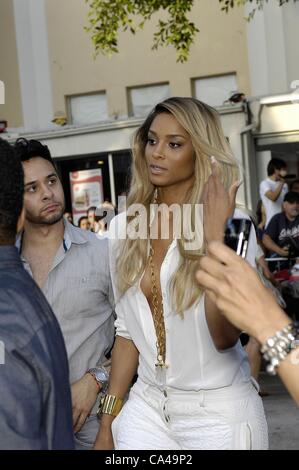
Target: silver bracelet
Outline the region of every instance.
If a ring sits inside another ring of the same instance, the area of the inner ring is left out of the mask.
[[[261,349],[261,353],[263,354],[263,357],[268,363],[266,370],[270,375],[276,375],[278,366],[284,360],[294,347],[296,339],[298,332],[298,326],[294,323],[290,323],[280,331],[276,332],[276,334],[268,339],[264,344]]]

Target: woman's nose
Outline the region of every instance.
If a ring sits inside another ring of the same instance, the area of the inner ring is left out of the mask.
[[[165,158],[165,151],[164,146],[160,144],[159,146],[158,144],[154,150],[153,154],[154,158]]]

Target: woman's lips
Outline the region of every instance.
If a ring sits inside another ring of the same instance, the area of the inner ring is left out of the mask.
[[[152,164],[151,163],[150,168],[152,174],[156,174],[156,175],[164,173],[164,172],[168,170],[167,169],[159,166],[158,165],[154,165]]]

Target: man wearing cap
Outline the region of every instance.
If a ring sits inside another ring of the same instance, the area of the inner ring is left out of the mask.
[[[263,243],[267,249],[273,254],[282,257],[292,257],[299,256],[299,193],[291,191],[286,194],[282,205],[283,211],[273,216],[268,225],[263,238]]]

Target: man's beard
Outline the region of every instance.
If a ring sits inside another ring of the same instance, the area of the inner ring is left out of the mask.
[[[26,220],[31,223],[37,225],[45,225],[50,226],[54,225],[59,222],[60,222],[63,217],[64,211],[64,205],[59,212],[50,216],[46,217],[42,216],[36,216],[26,212]]]

